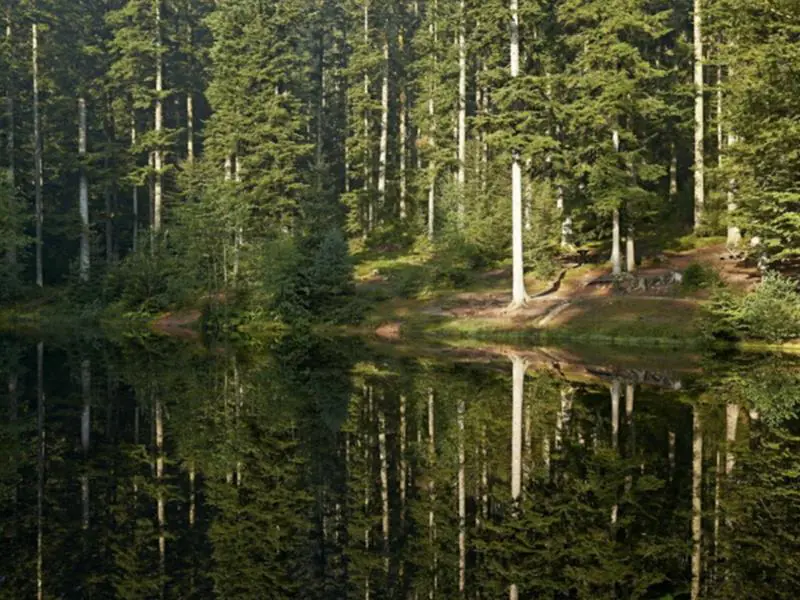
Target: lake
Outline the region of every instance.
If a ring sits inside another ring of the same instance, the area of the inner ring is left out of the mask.
[[[800,360],[778,355],[680,356],[671,351],[649,353],[550,349],[446,352],[436,348],[376,348],[356,339],[322,339],[300,333],[260,344],[218,345],[148,337],[128,340],[0,338],[0,598],[317,598],[321,599],[554,598],[797,598],[800,587]]]

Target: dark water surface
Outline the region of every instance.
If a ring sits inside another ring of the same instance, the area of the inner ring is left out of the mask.
[[[671,368],[672,355],[647,366],[612,359],[584,361],[536,356],[478,360],[386,356],[354,340],[319,340],[307,336],[279,339],[269,347],[205,348],[167,339],[113,343],[101,340],[47,341],[0,337],[0,595],[1,599],[58,598],[432,599],[437,598],[687,598],[756,599],[800,597],[800,370],[791,357],[757,356],[694,360],[691,367]]]

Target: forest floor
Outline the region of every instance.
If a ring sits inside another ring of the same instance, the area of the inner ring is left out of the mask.
[[[425,266],[423,257],[408,255],[361,260],[357,270],[360,293],[373,301],[365,326],[381,339],[397,342],[405,338],[433,337],[515,343],[578,340],[648,346],[684,346],[696,344],[700,338],[698,316],[710,293],[703,289],[691,289],[678,281],[690,266],[697,265],[713,269],[729,288],[747,290],[760,280],[758,270],[730,257],[723,242],[714,239],[699,241],[687,250],[664,251],[657,259],[643,263],[624,291],[614,284],[609,265],[564,263],[556,279],[547,282],[528,275],[526,281],[531,300],[521,309],[509,312],[511,268],[501,268],[474,275],[467,289],[414,289],[414,271],[423,278]]]

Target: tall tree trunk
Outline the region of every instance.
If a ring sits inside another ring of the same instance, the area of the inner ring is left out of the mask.
[[[388,142],[389,138],[389,105],[390,101],[389,92],[390,58],[389,35],[389,25],[387,25],[384,42],[383,53],[383,59],[384,63],[382,79],[381,106],[381,129],[379,153],[379,163],[378,184],[379,208],[385,210],[386,201],[387,185]]]
[[[704,69],[702,0],[694,0],[693,30],[694,38],[694,93],[695,99],[694,140],[694,225],[696,230],[702,225],[705,207],[705,182],[704,149],[705,127],[704,102]]]
[[[616,378],[611,385],[611,421],[612,443],[612,448],[616,451],[619,445],[620,413],[621,382]],[[616,525],[618,518],[619,506],[616,502],[612,507],[611,516],[611,521],[612,525]]]
[[[407,454],[407,401],[405,396],[401,394],[400,399],[400,466],[399,473],[401,512],[401,519],[404,524],[405,518],[406,502],[407,490],[409,478],[409,468]]]
[[[735,455],[733,451],[733,446],[736,442],[739,412],[739,405],[733,404],[728,404],[726,410],[726,458],[725,471],[726,475],[731,475],[735,465]]]
[[[523,207],[522,176],[519,151],[516,147],[513,151],[512,168],[512,248],[513,276],[513,294],[511,308],[517,308],[527,304],[528,296],[525,285],[524,272],[523,225]],[[510,68],[512,78],[519,77],[520,62],[519,43],[519,0],[510,0],[511,19]]]
[[[436,456],[435,415],[435,395],[433,389],[429,389],[428,398],[428,466],[430,473],[430,478],[428,488],[430,506],[428,518],[429,532],[429,543],[433,548],[433,562],[432,567],[433,583],[431,591],[431,598],[433,598],[438,585],[438,552],[436,547],[437,537],[435,508],[436,500],[435,470]]]
[[[528,365],[526,361],[518,355],[512,355],[512,435],[511,480],[511,497],[515,503],[520,501],[522,486],[522,457],[524,389],[525,376]]]
[[[622,273],[621,256],[621,242],[620,219],[620,209],[615,206],[612,216],[612,254],[611,258],[613,275],[618,275]],[[619,131],[615,129],[612,133],[612,141],[614,152],[618,154],[620,150],[620,138]]]
[[[39,81],[38,48],[39,43],[38,34],[38,25],[35,21],[32,25],[32,62],[33,84],[33,122],[34,168],[35,208],[36,264],[36,285],[40,288],[44,287],[43,266],[43,200],[42,193],[43,177],[42,154],[41,125],[39,101]]]
[[[669,199],[671,204],[677,202],[679,190],[678,185],[678,165],[677,146],[674,140],[671,145],[671,150],[669,174]]]
[[[7,179],[11,192],[10,202],[14,202],[16,183],[16,170],[15,121],[14,80],[11,64],[13,60],[13,47],[12,10],[10,2],[6,7],[6,27],[5,31],[6,41],[9,48],[9,66],[6,79],[6,117],[7,121],[6,140],[8,179]],[[6,248],[6,259],[9,266],[14,269],[17,263],[17,247],[14,241],[10,240]]]
[[[458,192],[458,223],[461,228],[465,225],[465,201],[466,163],[466,135],[467,85],[467,60],[466,37],[466,11],[465,0],[460,0],[459,15],[458,44],[459,66],[458,101],[458,134],[457,138],[458,144],[457,152],[458,166],[457,176]]]
[[[89,201],[87,171],[85,163],[87,151],[87,111],[85,98],[81,97],[78,101],[79,123],[79,150],[80,170],[79,193],[79,207],[81,222],[80,257],[79,277],[82,282],[88,282],[90,275],[90,234]]]
[[[403,90],[400,100],[401,104],[401,108],[399,128],[400,146],[400,162],[399,166],[400,172],[400,184],[399,211],[401,220],[406,220],[408,211],[407,204],[408,185],[407,180],[408,144],[408,123],[409,119],[408,114],[408,94],[406,90]]]
[[[164,434],[163,409],[160,397],[158,393],[153,393],[154,403],[155,435],[156,456],[157,514],[159,560],[160,574],[164,578],[166,563],[166,501],[163,489],[164,466],[165,462],[164,455]],[[161,589],[163,597],[163,585]]]
[[[701,583],[702,553],[702,488],[703,466],[703,435],[700,417],[697,407],[693,408],[693,446],[692,479],[692,537],[693,541],[691,598],[697,600],[700,596]]]
[[[626,243],[626,267],[628,272],[631,273],[635,272],[636,268],[635,247],[634,228],[630,225],[627,230]]]
[[[388,472],[388,456],[386,426],[386,417],[381,409],[378,416],[379,430],[378,434],[379,456],[381,468],[380,474],[381,488],[382,512],[382,528],[384,548],[386,554],[387,566],[389,558],[388,554],[389,548],[390,524],[389,489]]]
[[[154,122],[156,137],[156,148],[154,152],[154,213],[153,222],[155,233],[160,233],[162,226],[163,198],[163,153],[161,136],[163,129],[163,66],[161,20],[161,0],[155,0],[156,52],[155,104]]]
[[[370,111],[369,107],[370,95],[370,81],[369,72],[365,70],[364,77],[364,89],[365,105],[363,117],[364,152],[364,189],[367,195],[367,225],[365,235],[373,229],[375,225],[375,212],[374,199],[371,187],[372,156],[370,150],[371,146],[370,133]],[[370,41],[369,30],[370,32],[370,0],[364,0],[363,17],[363,39],[366,53],[369,49]]]
[[[91,440],[91,363],[88,359],[81,362],[81,383],[83,403],[83,409],[81,419],[81,445],[85,460],[88,456]],[[83,512],[82,525],[84,530],[89,529],[90,513],[90,496],[89,477],[86,471],[81,476],[82,502],[82,514]]]
[[[138,184],[134,182],[132,186],[132,202],[133,224],[132,234],[133,238],[132,243],[132,248],[133,252],[138,251],[139,221],[139,188]],[[131,146],[134,163],[135,161],[135,148],[137,141],[137,137],[135,113],[132,110],[130,131],[131,135]]]

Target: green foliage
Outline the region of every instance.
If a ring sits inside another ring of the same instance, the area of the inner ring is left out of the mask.
[[[107,301],[119,300],[126,309],[146,312],[156,312],[168,309],[180,299],[176,290],[180,290],[181,270],[166,245],[157,243],[153,250],[146,249],[130,255],[109,269],[104,289],[104,296]]]
[[[0,302],[11,300],[19,296],[22,289],[20,278],[22,259],[21,253],[29,238],[23,234],[25,222],[24,208],[17,199],[16,191],[12,187],[6,173],[1,173],[0,178],[0,239],[3,243],[0,247]]]
[[[692,262],[683,273],[683,288],[687,291],[695,291],[703,289],[713,289],[718,287],[722,284],[722,280],[718,272],[712,267],[702,263]]]
[[[264,289],[271,309],[277,318],[290,323],[306,321],[316,321],[332,323],[347,323],[358,319],[362,311],[356,300],[352,266],[347,243],[339,230],[330,230],[319,236],[308,236],[299,240],[287,237],[281,237],[267,245],[265,251]]]
[[[753,291],[742,297],[738,297],[725,290],[717,292],[706,309],[704,330],[711,338],[743,338],[764,340],[775,343],[791,340],[800,337],[800,295],[795,281],[774,273],[768,273],[760,285]]]

